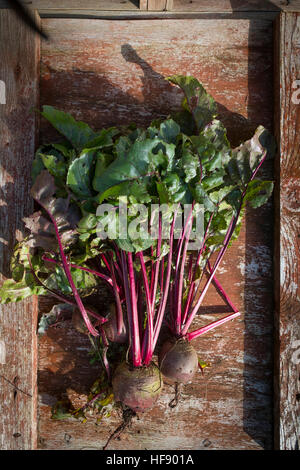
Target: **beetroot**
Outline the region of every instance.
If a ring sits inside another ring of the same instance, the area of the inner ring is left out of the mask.
[[[121,402],[132,410],[138,412],[142,412],[154,405],[160,395],[163,385],[163,383],[159,369],[154,363],[150,363],[148,366],[134,367],[124,361],[117,367],[112,380],[113,391],[115,396],[115,400]]]
[[[79,309],[75,307],[72,314],[72,319],[73,327],[80,333],[88,335],[89,333],[89,331],[86,325],[81,313]]]
[[[182,383],[184,384],[190,381],[198,370],[198,357],[196,352],[192,345],[185,339],[182,338],[178,340],[168,340],[162,345],[159,356],[160,370],[165,377],[177,383]]]
[[[110,304],[110,312],[108,316],[106,317],[108,321],[104,324],[103,328],[105,332],[107,339],[112,342],[122,344],[127,342],[128,340],[128,330],[125,323],[126,322],[122,322],[121,329],[121,331],[118,335],[117,316],[116,309],[114,304]]]

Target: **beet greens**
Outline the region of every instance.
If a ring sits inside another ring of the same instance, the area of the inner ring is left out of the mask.
[[[267,202],[272,192],[273,182],[258,179],[257,174],[266,159],[272,157],[274,142],[268,131],[260,125],[251,139],[232,149],[226,135],[226,130],[217,117],[217,105],[196,78],[186,76],[172,76],[167,79],[183,92],[182,109],[166,119],[153,121],[145,130],[132,125],[95,131],[66,113],[44,105],[41,114],[64,138],[59,142],[43,145],[37,150],[32,169],[33,186],[31,193],[39,211],[24,219],[29,234],[15,249],[11,262],[12,279],[5,281],[0,291],[1,303],[19,301],[29,296],[51,294],[62,302],[76,307],[81,316],[77,317],[91,337],[101,337],[103,363],[114,388],[115,397],[135,411],[141,411],[155,402],[161,389],[163,379],[153,361],[163,322],[169,327],[171,338],[162,347],[159,360],[162,372],[177,382],[185,382],[191,379],[198,364],[197,354],[189,344],[191,340],[238,316],[238,312],[216,278],[216,272],[230,244],[238,236],[246,205],[256,208]],[[232,309],[233,313],[191,332],[192,323],[212,282]],[[86,303],[90,295],[103,287],[104,282],[110,290],[115,303],[109,314],[91,307]],[[127,360],[118,367],[112,377],[107,352],[111,341],[128,342]],[[201,212],[203,219],[202,231],[198,229],[197,221]],[[189,371],[183,373],[180,360],[188,365]],[[164,205],[165,211],[160,213],[159,206]],[[185,350],[189,353],[190,362],[186,359]]]

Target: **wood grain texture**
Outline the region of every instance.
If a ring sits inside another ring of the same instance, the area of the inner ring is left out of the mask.
[[[141,125],[148,124],[153,118],[164,116],[180,106],[181,93],[165,81],[164,77],[175,73],[192,74],[202,81],[218,103],[220,116],[228,128],[230,140],[234,146],[249,137],[259,123],[272,128],[272,22],[265,20],[167,20],[163,22],[157,20],[129,21],[75,20],[43,19],[42,26],[53,38],[52,43],[43,43],[41,66],[41,104],[50,104],[70,112],[77,118],[87,121],[95,128],[134,121]],[[167,384],[157,406],[141,417],[121,440],[112,443],[111,449],[270,449],[272,445],[272,326],[273,318],[272,285],[272,202],[257,211],[248,211],[239,241],[235,243],[225,258],[219,273],[220,280],[243,314],[241,318],[196,340],[194,344],[201,358],[213,363],[203,376],[199,373],[194,383],[186,386],[183,399],[178,408],[172,411],[167,405],[172,397],[173,388]],[[46,449],[64,449],[101,448],[109,434],[120,421],[118,415],[96,427],[92,417],[84,427],[79,422],[57,422],[50,419],[51,404],[66,393],[75,406],[84,400],[86,394],[98,371],[91,367],[86,354],[90,344],[70,327],[70,322],[65,321],[41,340],[39,347],[39,386],[40,398],[39,447]],[[195,322],[195,327],[206,323],[229,311],[212,288]],[[46,123],[41,122],[40,142],[45,142],[58,137]],[[271,179],[273,162],[268,161],[262,175]],[[44,299],[39,311],[48,312],[51,305]],[[106,308],[101,294],[101,305]]]
[[[30,182],[30,163],[33,157],[35,148],[36,116],[30,108],[38,106],[38,85],[39,39],[18,21],[10,10],[1,10],[0,15],[0,79],[6,84],[6,104],[0,104],[0,222],[1,226],[0,241],[0,282],[10,275],[9,269],[10,259],[15,242],[24,236],[24,225],[21,220],[32,211],[33,205],[29,196]],[[36,333],[37,305],[36,299],[31,299],[20,303],[0,306],[0,338],[2,345],[2,360],[0,366],[0,449],[31,449],[36,447],[37,436],[36,431],[36,400],[37,396],[36,385],[37,355]]]
[[[31,8],[41,10],[45,9],[47,10],[51,9],[56,10],[60,9],[79,10],[113,10],[128,11],[137,9],[146,10],[148,4],[148,10],[164,9],[178,11],[192,11],[215,12],[248,11],[300,11],[300,0],[201,0],[87,0],[83,2],[80,0],[31,0],[30,2],[24,1],[23,3]],[[9,0],[0,0],[0,8],[10,8]]]
[[[300,18],[300,14],[280,14],[276,26],[277,47],[276,52],[276,73],[277,77],[276,88],[276,131],[279,148],[276,166],[277,172],[276,214],[275,289],[276,310],[275,323],[276,332],[275,365],[275,440],[276,448],[291,450],[300,448],[300,439],[300,307],[299,277],[300,247],[299,243],[300,231],[299,207],[300,195]]]
[[[254,11],[300,11],[300,0],[291,0],[287,1],[283,0],[214,0],[213,2],[210,0],[173,0],[173,11],[202,11],[211,12]]]
[[[84,9],[111,10],[133,10],[139,8],[139,0],[85,0],[83,3],[82,0],[65,0],[61,1],[55,0],[32,0],[31,2],[23,1],[24,5],[28,6],[32,9],[61,9],[59,8],[68,9]],[[0,8],[11,8],[9,0],[0,0]]]
[[[147,9],[151,11],[162,11],[166,9],[166,6],[167,0],[148,0],[147,5]]]
[[[140,0],[139,3],[139,9],[142,10],[147,10],[148,0]]]

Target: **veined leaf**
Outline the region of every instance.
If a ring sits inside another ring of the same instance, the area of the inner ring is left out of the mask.
[[[12,302],[17,302],[29,297],[33,295],[44,295],[48,292],[42,287],[34,284],[33,276],[29,274],[25,274],[25,275],[21,281],[17,282],[11,279],[5,281],[0,289],[0,303],[5,304]]]
[[[100,177],[94,179],[94,187],[100,194],[112,187],[126,181],[136,180],[146,176],[150,172],[150,167],[152,150],[156,147],[159,142],[159,139],[147,139],[143,141],[136,141],[128,151],[127,156],[119,155],[109,166]]]
[[[73,146],[79,151],[83,149],[88,143],[100,136],[93,130],[87,124],[80,121],[76,121],[70,114],[58,110],[51,106],[44,105],[41,113],[43,117],[47,119],[57,131],[61,133],[66,139],[70,141]]]
[[[244,199],[245,202],[248,201],[251,207],[256,208],[260,207],[261,205],[265,204],[270,197],[272,193],[274,185],[272,181],[252,180],[248,185],[246,193]]]
[[[191,76],[174,75],[166,78],[167,80],[181,88],[184,93],[184,98],[182,104],[183,108],[189,111],[192,115],[195,121],[198,131],[199,131],[207,124],[212,121],[217,114],[217,108],[214,100],[206,91],[202,84],[195,78]]]
[[[92,171],[95,149],[91,149],[89,150],[84,150],[79,157],[72,162],[69,168],[67,176],[67,184],[75,194],[79,196],[84,198],[88,198],[92,196],[91,181],[92,175]]]

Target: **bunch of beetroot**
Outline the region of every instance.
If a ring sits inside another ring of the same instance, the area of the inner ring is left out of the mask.
[[[264,161],[273,150],[273,139],[261,125],[252,138],[231,150],[223,124],[216,119],[216,103],[195,78],[188,76],[172,76],[167,79],[183,91],[182,110],[166,119],[152,122],[148,128],[140,129],[133,125],[94,131],[87,124],[76,121],[69,115],[48,106],[43,107],[42,114],[64,138],[58,142],[41,146],[36,153],[32,172],[33,184],[31,193],[36,203],[36,212],[24,220],[29,234],[16,248],[11,263],[12,279],[6,281],[0,290],[1,303],[17,301],[31,295],[53,295],[60,301],[74,306],[73,321],[77,328],[93,337],[100,337],[103,347],[103,361],[116,399],[135,412],[145,410],[153,405],[161,392],[164,376],[178,383],[185,383],[191,380],[198,369],[198,356],[191,343],[193,339],[239,315],[216,278],[216,272],[229,245],[238,235],[246,203],[255,208],[265,203],[272,193],[273,183],[255,177]],[[232,308],[233,313],[193,332],[192,324],[212,281]],[[98,309],[89,305],[89,297],[103,281],[108,285],[113,299],[108,316],[102,314],[100,297]],[[117,366],[112,376],[107,351],[111,342],[127,344],[126,360]],[[157,365],[153,360],[163,323],[169,330],[169,337],[160,347]],[[197,225],[200,217],[202,221],[201,231]]]

